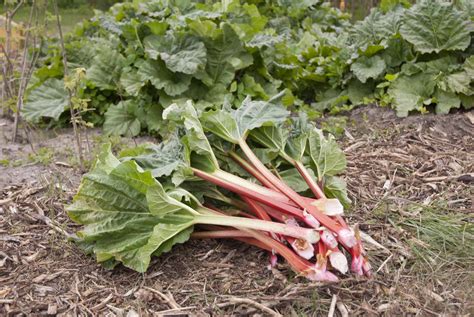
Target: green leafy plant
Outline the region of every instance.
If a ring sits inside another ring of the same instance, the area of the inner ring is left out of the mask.
[[[337,281],[337,277],[327,269],[328,263],[339,272],[346,273],[348,269],[347,261],[339,246],[348,251],[352,258],[351,270],[360,275],[370,275],[370,269],[357,229],[350,228],[342,217],[343,209],[339,200],[328,198],[324,192],[332,193],[342,180],[336,181],[333,177],[345,169],[345,158],[333,139],[324,135],[304,119],[286,126],[289,114],[283,107],[272,102],[252,101],[247,97],[237,109],[211,110],[199,115],[191,101],[171,105],[164,110],[163,116],[173,128],[173,133],[159,145],[147,145],[122,151],[119,159],[110,153],[110,145],[104,147],[91,172],[84,176],[78,193],[67,210],[74,221],[84,225],[84,229],[78,233],[82,246],[96,255],[98,261],[110,265],[119,262],[141,273],[146,270],[153,255],[157,256],[170,250],[174,244],[184,242],[190,238],[233,238],[269,251],[272,265],[276,260],[276,254],[281,255],[298,274],[317,281]],[[255,141],[265,143],[257,135],[268,132],[271,127],[275,134],[292,136],[288,138],[273,138],[277,142],[286,144],[284,148],[268,147],[264,149],[253,146]],[[277,155],[260,158],[262,151],[277,151]],[[292,181],[286,182],[293,171]],[[345,194],[346,188],[338,187]],[[306,166],[301,162],[311,162]]]
[[[137,3],[121,3],[83,23],[66,40],[66,48],[71,69],[79,67],[86,69],[85,88],[78,97],[89,100],[94,111],[85,115],[85,120],[97,125],[104,124],[105,133],[134,136],[143,131],[165,135],[168,131],[161,118],[162,111],[172,103],[190,99],[194,101],[198,112],[221,109],[221,104],[238,105],[248,96],[265,101],[284,90],[283,103],[290,111],[304,110],[312,119],[328,111],[332,114],[352,109],[356,105],[377,102],[383,105],[391,104],[399,116],[406,116],[412,111],[427,112],[432,105],[437,113],[447,113],[453,108],[472,108],[473,102],[472,51],[473,14],[467,2],[452,3],[439,0],[421,0],[411,7],[404,1],[385,1],[362,21],[351,24],[347,15],[325,3],[273,1],[257,1],[251,4],[239,1],[195,3],[190,1],[174,2],[148,0]],[[47,46],[35,75],[23,113],[28,120],[35,121],[45,118],[57,120],[66,107],[64,89],[60,79],[63,73],[56,44],[52,41]]]

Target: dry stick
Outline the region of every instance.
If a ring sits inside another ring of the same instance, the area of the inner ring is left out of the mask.
[[[234,304],[243,304],[250,305],[257,308],[271,316],[278,317],[282,317],[282,315],[266,306],[250,299],[246,298],[230,297],[227,303],[217,304],[217,306],[222,307],[228,306]]]
[[[150,287],[144,286],[143,288],[159,296],[173,309],[181,309],[181,308],[176,302],[170,293],[167,294],[169,295],[166,295],[159,291]]]
[[[21,65],[21,73],[20,82],[18,90],[17,100],[17,104],[14,122],[13,142],[16,142],[17,138],[19,122],[20,120],[20,112],[23,105],[23,99],[26,86],[29,80],[26,78],[26,74],[30,72],[26,70],[27,63],[27,59],[28,43],[30,39],[33,14],[36,8],[36,3],[37,2],[33,1],[30,11],[29,20],[28,20],[26,37],[25,38],[23,53]]]
[[[338,303],[337,301],[337,306],[336,304],[338,310],[341,315],[341,317],[348,317],[349,315],[349,313],[346,307],[343,303],[339,301]]]
[[[84,168],[82,152],[81,140],[76,122],[75,112],[73,108],[72,99],[72,92],[68,89],[68,98],[70,110],[71,122],[72,120],[74,135],[75,135],[77,155],[78,155],[80,165],[80,169],[83,170]],[[66,77],[68,73],[66,52],[64,44],[64,40],[61,26],[57,1],[58,0],[54,0],[54,6],[55,12],[57,25],[59,34],[62,53],[63,64],[64,68],[64,76]]]
[[[7,58],[9,58],[11,51],[11,38],[12,26],[13,18],[24,3],[24,0],[21,0],[13,10],[14,11],[7,10],[6,13],[6,26],[5,24],[6,32],[6,54]],[[12,63],[9,63],[10,67],[7,72],[7,74],[11,75],[13,71],[13,67]],[[6,82],[6,77],[5,80]]]
[[[328,317],[334,317],[335,309],[336,308],[337,296],[334,294],[333,294],[329,310],[328,315]]]

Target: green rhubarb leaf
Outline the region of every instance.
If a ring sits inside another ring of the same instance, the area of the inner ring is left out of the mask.
[[[159,182],[155,182],[153,186],[149,187],[146,193],[147,200],[149,209],[151,214],[162,217],[171,214],[175,214],[179,218],[183,218],[185,224],[186,223],[192,221],[192,214],[198,213],[190,207],[184,204],[167,194],[163,187]]]
[[[321,130],[314,128],[310,131],[308,141],[308,147],[307,151],[310,157],[312,165],[316,172],[318,180],[321,181],[326,176],[334,176],[344,171],[346,167],[346,159],[344,153],[339,147],[336,141],[332,135],[325,136]]]
[[[416,4],[411,9],[407,10],[403,18],[403,23],[400,29],[400,33],[404,39],[414,45],[415,49],[422,53],[429,53],[433,52],[438,53],[444,50],[452,51],[453,50],[463,50],[467,48],[471,41],[470,33],[472,30],[472,23],[464,17],[462,13],[457,10],[452,3],[438,0],[423,0]]]
[[[183,125],[186,130],[186,134],[181,140],[185,146],[186,151],[185,156],[187,162],[192,166],[194,166],[206,171],[213,171],[219,168],[219,165],[208,139],[205,134],[195,108],[190,100],[189,100],[183,104],[174,103],[164,110],[163,114],[163,118]]]
[[[410,111],[417,110],[423,110],[425,101],[430,99],[432,94],[433,94],[436,82],[432,75],[420,73],[413,76],[400,76],[389,86],[388,93],[393,100],[393,105],[399,117],[406,117]]]
[[[356,22],[353,26],[351,32],[354,42],[358,48],[364,48],[371,45],[377,45],[397,33],[400,25],[401,16],[403,11],[401,9],[392,11],[384,15],[377,9],[372,9],[369,15],[364,20]]]
[[[279,172],[279,175],[282,179],[284,183],[285,183],[294,190],[299,193],[307,191],[309,188],[306,182],[302,177],[298,170],[295,168],[292,168]],[[316,176],[314,174],[313,170],[309,168],[307,168],[307,170],[310,175],[313,179],[316,179]]]
[[[127,93],[128,94],[132,96],[138,96],[139,93],[142,87],[144,86],[145,82],[143,81],[135,70],[126,72],[122,73],[121,77],[120,78],[120,84]]]
[[[252,101],[248,96],[238,109],[229,111],[223,110],[210,111],[202,114],[201,119],[204,129],[232,143],[238,143],[241,139],[246,137],[247,133],[252,130],[264,126],[269,126],[283,122],[290,113],[280,106],[264,101]]]
[[[120,164],[120,161],[112,154],[111,147],[111,143],[105,143],[101,146],[101,150],[98,155],[94,164],[94,170],[99,170],[104,172],[108,174],[116,167]]]
[[[86,78],[96,86],[102,89],[111,90],[115,90],[119,83],[121,75],[122,70],[126,65],[126,59],[116,50],[112,49],[108,49],[100,52],[93,60],[91,67],[86,71]]]
[[[60,116],[67,108],[69,103],[68,98],[68,93],[64,85],[64,81],[59,79],[52,78],[47,80],[40,86],[31,91],[22,110],[22,114],[25,119],[29,121],[38,122],[43,117],[53,118],[54,120],[58,120]]]
[[[291,127],[286,143],[285,148],[285,152],[291,157],[297,161],[301,161],[303,157],[306,150],[307,142],[310,132],[311,126],[308,122],[307,113],[301,112],[298,117],[292,117],[291,119],[292,123],[290,129]]]
[[[451,109],[454,108],[459,108],[461,105],[461,100],[454,93],[450,92],[446,92],[438,89],[436,92],[435,97],[437,101],[436,104],[436,109],[435,109],[437,114],[448,114]]]
[[[351,205],[351,201],[347,193],[347,187],[346,183],[342,178],[334,176],[327,176],[324,180],[324,192],[328,198],[337,198],[346,209]]]
[[[167,128],[163,123],[162,116],[162,112],[163,110],[161,106],[157,104],[147,104],[144,108],[145,122],[149,131],[155,131],[162,132],[163,129],[167,129]]]
[[[314,109],[321,112],[342,106],[347,102],[348,98],[346,90],[332,89],[333,88],[325,90],[323,93],[316,95],[316,102],[311,104]]]
[[[377,79],[376,78],[383,74],[386,68],[386,65],[384,61],[380,56],[375,56],[369,57],[361,56],[356,62],[351,65],[351,69],[356,77],[364,84],[369,78]]]
[[[207,52],[207,64],[205,70],[196,74],[196,77],[203,81],[207,86],[211,87],[217,84],[222,85],[226,87],[231,84],[235,76],[235,71],[252,64],[252,56],[244,49],[238,36],[233,29],[228,23],[223,23],[221,26],[220,33],[214,38],[206,38],[204,39]]]
[[[370,82],[368,83],[363,83],[361,82],[357,79],[353,79],[348,83],[348,87],[347,91],[348,97],[352,104],[356,105],[361,104],[363,103],[365,98],[373,98],[374,84]]]
[[[457,93],[461,93],[466,95],[470,95],[474,92],[473,91],[470,86],[471,81],[473,77],[469,76],[469,74],[465,71],[461,71],[463,72],[459,72],[451,74],[446,77],[446,80],[447,86],[451,92]]]
[[[127,100],[119,103],[119,104],[110,106],[105,114],[105,120],[103,128],[105,133],[109,135],[122,135],[130,137],[135,136],[139,134],[141,129],[141,125],[138,112],[140,111],[139,106],[134,100]]]
[[[402,39],[400,38],[393,38],[387,41],[387,47],[383,53],[382,52],[382,57],[388,67],[397,67],[409,60],[413,59],[413,55],[411,45]]]
[[[67,207],[68,213],[72,220],[85,226],[77,235],[87,243],[99,262],[107,263],[111,260],[116,260],[121,262],[126,266],[139,272],[145,272],[149,265],[152,255],[160,250],[161,246],[166,242],[166,248],[161,249],[163,252],[170,249],[170,245],[183,242],[189,238],[190,230],[187,230],[185,234],[179,234],[193,225],[188,221],[193,218],[184,216],[179,218],[153,214],[148,207],[147,194],[149,189],[159,185],[152,176],[150,172],[143,172],[134,161],[122,162],[109,172],[96,168],[84,176],[78,193],[74,198],[73,204]]]
[[[204,69],[207,61],[207,54],[205,45],[196,37],[189,35],[177,36],[170,33],[165,36],[152,35],[145,38],[144,41],[145,49],[152,59],[158,59],[158,57],[165,62],[167,68],[173,72],[178,72],[190,75],[194,74],[199,71]]]
[[[474,95],[469,96],[461,94],[459,96],[460,100],[461,98],[461,103],[464,108],[466,109],[470,109],[474,108]]]
[[[472,83],[474,80],[474,55],[472,56],[471,56],[465,60],[463,67],[468,76],[471,80]],[[473,6],[474,8],[474,3]]]
[[[159,60],[158,61],[152,60],[148,60],[140,64],[138,74],[143,81],[149,81],[158,89],[163,89],[167,95],[172,96],[176,96],[181,94],[188,90],[191,83],[191,78],[189,75],[178,73],[173,73],[169,70],[168,70],[163,62]]]
[[[175,137],[173,137],[157,145],[149,145],[145,148],[143,153],[137,155],[121,157],[123,161],[132,160],[136,162],[145,170],[151,171],[153,177],[169,176],[176,170],[185,164],[184,159],[184,148],[180,141]]]
[[[256,129],[252,130],[250,133],[252,140],[264,146],[268,149],[274,152],[278,153],[284,151],[288,135],[287,130],[278,126],[266,126]]]

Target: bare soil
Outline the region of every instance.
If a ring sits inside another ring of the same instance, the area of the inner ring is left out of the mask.
[[[386,249],[367,244],[370,259],[376,273],[372,279],[358,278],[350,275],[334,286],[312,283],[292,273],[283,262],[271,271],[267,269],[268,254],[234,241],[190,241],[155,259],[147,272],[143,275],[119,266],[112,271],[104,269],[72,243],[67,241],[61,231],[74,232],[79,228],[70,221],[64,211],[64,205],[71,201],[82,175],[74,161],[73,135],[70,129],[54,131],[32,131],[29,138],[32,144],[10,142],[12,123],[0,118],[0,158],[5,166],[0,166],[0,315],[15,316],[67,315],[94,316],[246,315],[327,316],[332,301],[336,303],[335,316],[403,316],[468,316],[472,312],[474,275],[472,267],[446,263],[441,266],[436,261],[426,266],[411,250],[415,243],[429,249],[433,247],[421,239],[416,232],[402,225],[403,220],[420,217],[420,211],[411,206],[430,206],[443,204],[445,211],[465,215],[467,222],[472,224],[474,189],[474,112],[452,114],[447,116],[415,115],[402,119],[395,117],[391,110],[365,106],[350,113],[345,135],[340,140],[348,159],[347,182],[354,206],[348,213],[348,222],[358,226]],[[90,132],[91,143],[101,142],[99,129]],[[133,144],[134,141],[123,139],[122,143]]]

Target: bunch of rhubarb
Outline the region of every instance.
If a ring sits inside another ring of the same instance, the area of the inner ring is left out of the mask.
[[[349,204],[344,181],[336,176],[345,170],[346,163],[344,155],[331,136],[326,136],[303,116],[293,117],[276,100],[264,101],[253,101],[247,98],[235,109],[225,104],[222,110],[198,111],[190,101],[172,104],[163,111],[163,119],[169,122],[170,132],[165,141],[124,150],[117,158],[110,152],[110,145],[105,145],[91,172],[85,175],[74,201],[67,209],[71,218],[85,228],[77,234],[83,247],[105,265],[113,266],[119,262],[142,273],[148,268],[152,256],[158,256],[190,238],[201,239],[216,238],[235,239],[268,251],[270,266],[275,266],[279,255],[300,275],[314,281],[338,281],[335,270],[344,275],[348,270],[348,254],[352,260],[351,269],[355,274],[369,276],[371,272],[357,226],[351,228],[343,219],[343,209]]]

